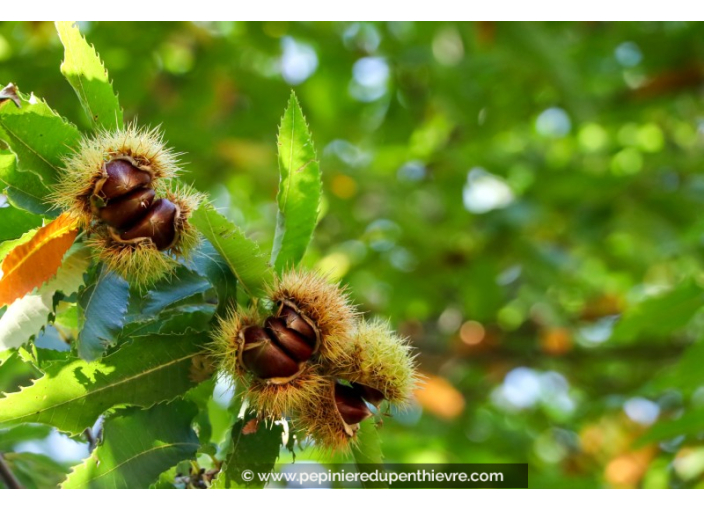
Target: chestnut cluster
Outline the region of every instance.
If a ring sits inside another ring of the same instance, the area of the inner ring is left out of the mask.
[[[242,366],[248,370],[257,377],[275,383],[287,383],[301,373],[305,364],[317,351],[320,341],[320,333],[312,322],[291,302],[282,302],[278,307],[277,313],[265,319],[263,326],[255,325],[244,328],[242,332],[243,344],[240,354]]]
[[[406,341],[398,336],[384,323],[361,321],[342,289],[314,273],[291,271],[280,276],[267,294],[273,306],[263,318],[256,306],[248,310],[232,311],[229,317],[221,319],[218,330],[214,334],[213,353],[219,360],[221,368],[233,376],[250,405],[256,409],[261,417],[277,419],[283,416],[291,418],[296,429],[310,437],[320,446],[333,450],[345,450],[354,444],[361,422],[373,416],[373,409],[380,409],[384,400],[399,407],[405,405],[417,380],[414,361]]]
[[[201,195],[178,183],[179,166],[178,155],[165,145],[161,133],[157,130],[144,129],[132,124],[120,130],[99,132],[81,139],[80,146],[64,160],[65,168],[51,198],[55,205],[73,215],[88,234],[86,243],[92,247],[96,256],[110,269],[137,286],[145,287],[171,273],[178,265],[177,258],[186,258],[199,243],[199,236],[188,220],[203,199]]]
[[[125,242],[133,242],[143,239],[150,239],[159,251],[166,250],[173,246],[177,239],[176,220],[178,211],[177,206],[166,198],[156,198],[156,193],[153,187],[153,176],[148,170],[140,168],[131,161],[123,158],[115,158],[105,163],[102,177],[95,185],[91,202],[97,217],[109,226],[111,235],[117,240]]]

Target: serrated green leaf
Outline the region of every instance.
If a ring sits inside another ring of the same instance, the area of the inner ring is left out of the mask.
[[[242,288],[252,297],[263,297],[265,286],[273,280],[273,273],[258,245],[250,239],[235,225],[219,213],[210,205],[205,205],[194,211],[191,221],[196,227],[225,260],[230,270],[234,274]]]
[[[10,100],[0,105],[0,135],[17,158],[17,169],[22,172],[31,172],[39,176],[44,185],[48,186],[56,182],[62,169],[62,158],[78,145],[81,135],[77,128],[65,120],[50,108],[44,101],[33,96],[27,97],[20,93],[22,105],[19,109]]]
[[[58,215],[59,210],[53,209],[51,205],[46,203],[46,198],[50,192],[48,187],[43,184],[39,176],[31,172],[20,172],[17,168],[15,155],[10,151],[0,149],[0,187],[7,196],[10,203],[16,207],[40,215],[54,217]]]
[[[0,207],[0,241],[12,240],[20,237],[28,231],[42,226],[43,221],[41,216],[36,215],[15,207],[11,205],[5,204],[5,207]]]
[[[383,463],[383,453],[381,447],[381,440],[375,423],[371,420],[366,420],[361,423],[358,433],[358,439],[357,443],[353,449],[353,454],[357,467],[360,472],[371,472],[375,470],[382,469]],[[370,480],[366,482],[362,482],[364,488],[388,488],[386,482]]]
[[[280,126],[278,135],[280,180],[277,198],[278,208],[276,232],[270,261],[278,272],[295,266],[302,258],[311,240],[319,216],[322,188],[320,167],[310,132],[295,94],[292,92]]]
[[[170,309],[152,320],[127,324],[120,335],[120,338],[125,338],[159,333],[164,334],[207,331],[210,326],[210,321],[214,315],[215,309],[214,305],[198,305],[188,306]]]
[[[194,419],[194,423],[198,428],[198,436],[201,444],[200,451],[202,452],[211,448],[212,426],[210,421],[209,404],[212,398],[216,382],[216,378],[211,378],[204,381],[194,388],[188,391],[184,397],[187,400],[194,403],[198,408],[198,413]],[[212,445],[213,450],[212,454],[215,454],[216,446]]]
[[[125,488],[146,488],[159,477],[161,473],[185,459],[193,458],[199,446],[199,441],[190,424],[197,411],[197,407],[192,402],[177,401],[167,404],[160,404],[146,410],[132,408],[118,411],[104,421],[103,441],[85,461],[71,472],[61,487],[65,489],[96,488],[108,488],[112,489]]]
[[[283,426],[276,424],[267,424],[260,422],[256,432],[245,433],[245,427],[253,417],[249,416],[243,420],[237,420],[232,429],[232,448],[220,472],[214,480],[211,488],[216,489],[247,488],[263,488],[266,483],[259,480],[258,473],[272,472],[281,447]],[[250,470],[254,473],[254,477],[251,481],[243,480],[242,473],[246,470]]]
[[[0,395],[4,392],[13,392],[18,391],[21,387],[31,383],[34,378],[41,376],[41,373],[32,363],[25,361],[17,350],[9,350],[5,351],[0,351]]]
[[[60,39],[65,49],[64,60],[61,65],[61,71],[76,93],[86,113],[95,127],[111,130],[123,128],[123,115],[117,96],[114,92],[106,70],[94,47],[88,44],[74,23],[69,21],[57,21],[56,26]]]
[[[184,266],[179,266],[171,277],[158,282],[143,295],[137,288],[131,292],[129,306],[130,310],[129,321],[140,321],[152,318],[173,305],[177,304],[183,300],[192,296],[203,293],[212,287],[209,281],[198,273]]]
[[[93,425],[101,413],[118,404],[145,406],[172,399],[196,385],[191,379],[192,360],[205,352],[203,346],[210,342],[207,333],[181,335],[155,335],[136,338],[113,354],[93,362],[75,359],[65,364],[53,364],[48,367],[44,376],[35,381],[33,385],[0,399],[0,428],[20,423],[44,423],[54,426],[63,431],[76,434]]]
[[[233,273],[229,268],[227,263],[209,241],[205,240],[193,254],[191,258],[188,262],[189,267],[201,275],[207,278],[215,289],[218,297],[218,302],[217,313],[223,316],[228,306],[236,303],[237,295],[237,281]]]
[[[51,315],[54,311],[54,296],[59,291],[68,296],[78,291],[83,282],[83,275],[89,266],[91,254],[88,248],[75,245],[66,255],[55,276],[36,291],[17,300],[8,307],[5,313],[0,319],[0,350],[7,349],[20,346],[39,333],[47,324]]]
[[[84,321],[77,339],[77,350],[80,357],[88,361],[100,358],[108,347],[115,345],[117,336],[123,327],[129,299],[129,285],[126,281],[109,270],[104,266],[100,266],[96,270],[88,284],[81,293],[78,301],[83,311]]]

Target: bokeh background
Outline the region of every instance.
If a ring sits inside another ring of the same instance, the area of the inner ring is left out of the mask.
[[[170,144],[187,155],[187,180],[210,193],[217,207],[269,250],[273,241],[277,191],[276,130],[291,88],[296,91],[308,119],[324,172],[324,212],[304,265],[331,272],[345,282],[365,312],[389,319],[417,348],[426,383],[412,409],[385,418],[381,433],[389,462],[529,462],[531,487],[704,487],[704,316],[704,272],[704,26],[696,23],[360,23],[129,23],[81,22],[80,28],[104,59],[128,119],[162,127]],[[88,127],[75,95],[58,70],[63,51],[51,23],[1,23],[0,28],[0,83],[14,82],[25,92],[33,91],[77,125]],[[19,451],[42,452],[61,464],[88,454],[85,446],[53,434],[43,443],[15,444]],[[227,396],[217,392],[212,411],[225,431]],[[310,451],[297,454],[297,459],[316,458]]]

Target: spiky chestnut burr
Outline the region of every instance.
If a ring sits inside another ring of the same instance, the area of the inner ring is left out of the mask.
[[[335,359],[342,355],[348,338],[355,329],[356,312],[343,288],[336,284],[330,282],[321,274],[299,270],[291,270],[276,278],[273,285],[268,291],[269,298],[274,304],[278,314],[286,323],[287,327],[309,337],[315,332],[317,344],[314,354],[322,362]]]
[[[344,385],[333,379],[327,379],[326,384],[315,400],[300,406],[293,424],[301,433],[313,439],[318,447],[331,452],[348,452],[351,446],[355,444],[360,423],[373,415],[360,392],[356,387]]]
[[[148,130],[131,124],[123,130],[109,131],[101,131],[93,136],[84,137],[77,148],[64,162],[65,169],[51,198],[57,206],[72,213],[87,228],[93,221],[96,211],[95,207],[105,205],[100,203],[101,199],[108,200],[125,194],[134,189],[151,187],[160,195],[167,187],[167,181],[175,177],[180,171],[178,164],[178,155],[164,144],[162,134],[156,129]]]
[[[198,242],[198,236],[188,222],[188,218],[201,199],[200,195],[187,188],[179,188],[172,185],[172,179],[178,174],[177,156],[164,146],[161,136],[156,130],[149,131],[130,126],[123,131],[98,133],[95,137],[83,139],[79,148],[66,162],[66,170],[53,197],[57,205],[70,211],[90,234],[89,243],[93,245],[99,257],[113,270],[131,282],[144,287],[168,273],[177,265],[172,255],[185,256]]]
[[[262,417],[279,419],[283,416],[293,416],[300,407],[313,405],[328,380],[319,374],[319,366],[307,360],[297,361],[279,346],[279,342],[274,333],[261,326],[266,323],[255,306],[241,311],[229,310],[226,316],[219,319],[218,325],[213,332],[213,342],[210,347],[212,357],[218,362],[220,369],[231,376],[243,395]],[[270,317],[269,324],[275,324],[281,329],[283,319]],[[295,324],[300,330],[307,331],[301,324]],[[281,316],[291,317],[287,311],[283,311]],[[299,342],[299,338],[291,335],[295,342]],[[309,346],[309,339],[302,342]],[[293,331],[286,331],[289,336]]]
[[[397,406],[403,406],[408,403],[414,388],[418,385],[419,379],[416,372],[415,359],[407,340],[396,334],[386,322],[376,320],[370,321],[360,320],[354,332],[335,358],[328,360],[327,370],[332,376],[349,381],[366,401],[378,407],[384,399]]]
[[[92,246],[97,255],[110,269],[137,286],[144,287],[170,274],[177,265],[176,256],[187,258],[200,241],[197,232],[188,219],[203,198],[200,194],[187,187],[176,187],[166,190],[164,198],[154,200],[143,216],[127,228],[117,229],[103,222],[92,225],[92,235],[87,239],[87,244]]]

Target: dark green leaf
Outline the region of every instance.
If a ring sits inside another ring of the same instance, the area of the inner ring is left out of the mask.
[[[5,203],[5,207],[0,207],[0,242],[7,240],[12,240],[20,237],[28,231],[42,226],[43,221],[41,217]]]
[[[225,260],[209,241],[205,239],[195,252],[188,263],[190,268],[208,279],[215,289],[218,297],[218,306],[217,313],[223,316],[227,306],[236,304],[237,294],[237,281],[233,273]]]
[[[161,473],[185,459],[193,458],[199,446],[198,439],[190,424],[197,411],[196,407],[192,402],[176,401],[168,404],[160,404],[145,410],[132,408],[118,411],[104,421],[103,441],[84,463],[74,468],[62,485],[63,489],[94,488],[146,488],[159,477]]]
[[[302,258],[311,240],[319,216],[322,188],[320,167],[308,127],[295,94],[292,92],[280,126],[278,135],[280,183],[277,197],[278,209],[276,232],[270,261],[278,271],[295,266]]]
[[[221,471],[213,482],[212,488],[217,489],[244,488],[262,488],[266,484],[260,481],[257,474],[271,472],[279,455],[282,442],[282,436],[283,426],[276,424],[266,424],[260,421],[256,432],[252,432],[247,425],[254,418],[251,416],[243,420],[237,420],[232,429],[232,449],[224,463]],[[250,470],[254,473],[254,477],[251,481],[243,480],[242,473],[246,470]]]
[[[173,275],[156,283],[146,294],[142,295],[137,291],[133,291],[130,296],[130,321],[137,321],[152,318],[169,307],[187,298],[206,291],[212,286],[205,278],[184,266],[179,266]]]
[[[79,304],[83,310],[84,321],[77,340],[77,348],[79,356],[86,360],[93,360],[99,358],[107,348],[114,345],[118,334],[123,326],[129,298],[129,286],[127,282],[101,265],[95,269],[88,284],[79,296]]]

